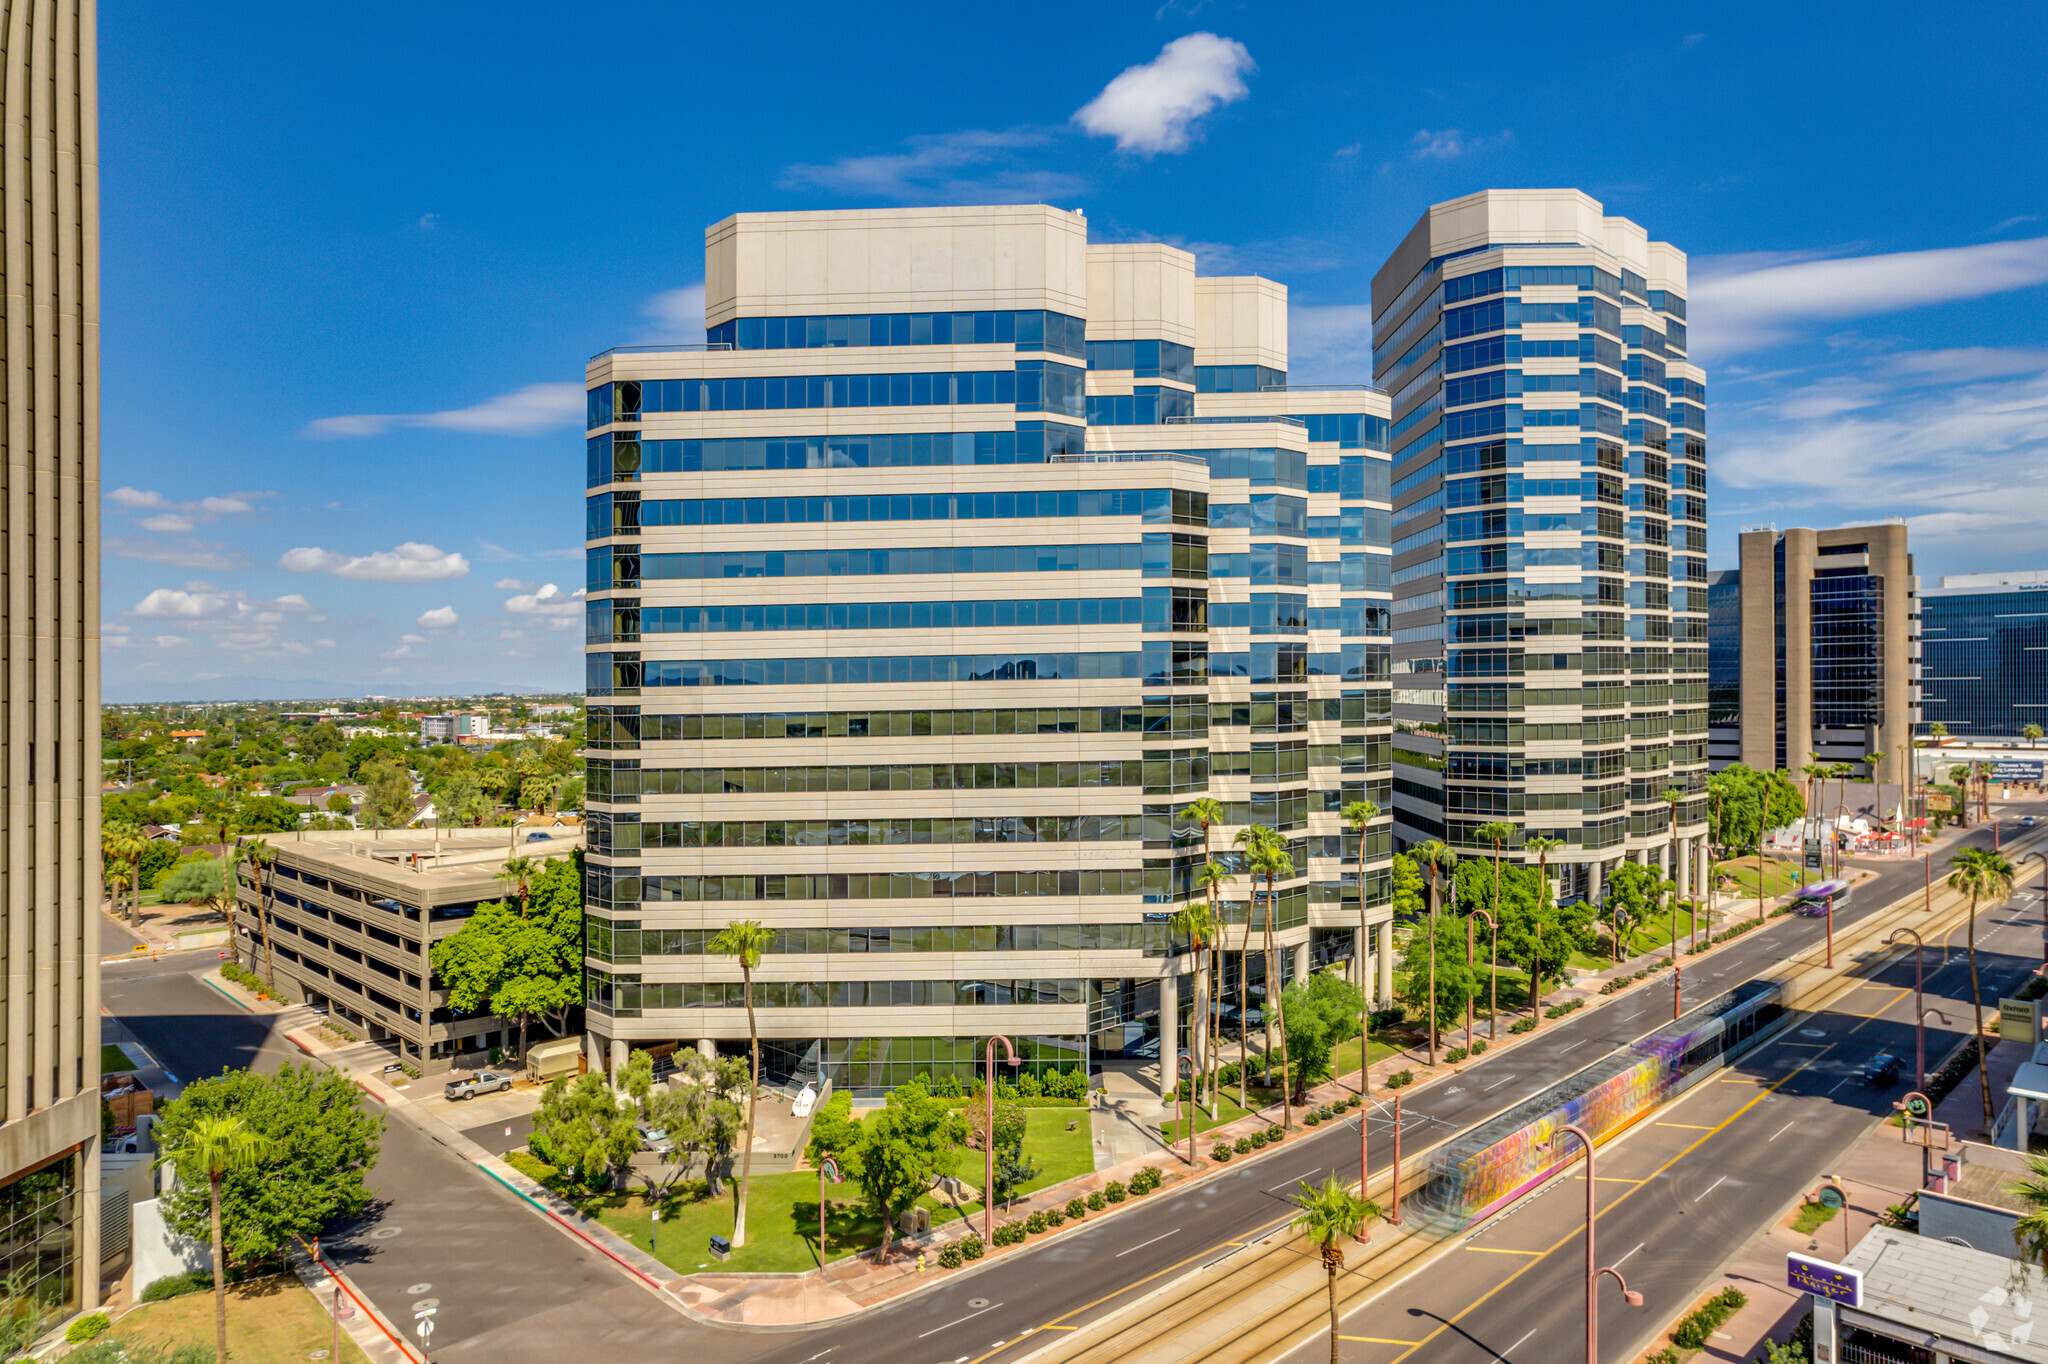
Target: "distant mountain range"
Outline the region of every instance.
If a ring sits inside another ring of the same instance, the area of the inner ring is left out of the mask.
[[[371,695],[397,697],[472,697],[490,694],[523,695],[556,694],[581,690],[568,685],[550,688],[509,686],[505,683],[468,679],[441,680],[424,687],[392,680],[369,683],[339,682],[332,678],[278,679],[231,675],[202,680],[161,679],[107,684],[102,700],[115,704],[146,704],[187,702],[352,700]]]

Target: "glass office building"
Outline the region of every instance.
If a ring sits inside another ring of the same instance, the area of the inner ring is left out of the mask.
[[[1549,860],[1564,894],[1598,895],[1603,867],[1622,857],[1660,863],[1688,888],[1698,887],[1706,828],[1707,618],[1704,373],[1687,358],[1685,255],[1576,191],[1488,191],[1431,207],[1374,279],[1375,381],[1392,395],[1397,837],[1403,844],[1440,837],[1469,852],[1493,851],[1473,831],[1491,820],[1513,824],[1517,849],[1530,834],[1564,841]]]
[[[1920,599],[1920,637],[1922,653],[1920,733],[1926,735],[1939,722],[1954,737],[2019,739],[2029,724],[2048,728],[2048,580],[2028,587],[1949,590]],[[1971,580],[1945,577],[1944,588]]]
[[[877,1092],[922,1074],[967,1078],[982,1043],[1002,1032],[1040,1073],[1152,1050],[1170,1058],[1189,1027],[1191,958],[1169,922],[1198,888],[1205,837],[1187,807],[1210,796],[1225,810],[1208,839],[1226,862],[1241,827],[1267,824],[1287,836],[1297,872],[1266,897],[1241,870],[1224,891],[1226,989],[1267,980],[1259,936],[1271,908],[1283,979],[1326,965],[1356,971],[1381,996],[1390,989],[1389,402],[1368,386],[1288,387],[1285,286],[1257,277],[1200,278],[1195,256],[1163,245],[1090,245],[1082,216],[1042,206],[737,215],[708,229],[706,342],[608,350],[587,367],[589,948],[586,953],[590,1060],[614,1066],[635,1046],[743,1047],[748,1029],[737,967],[707,947],[727,921],[757,918],[776,933],[754,983],[769,1076]],[[1339,812],[1357,798],[1383,807],[1368,831],[1362,926],[1357,843]]]

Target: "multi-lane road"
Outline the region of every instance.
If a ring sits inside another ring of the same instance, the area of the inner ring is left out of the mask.
[[[795,1332],[740,1332],[690,1321],[589,1248],[554,1228],[404,1118],[393,1118],[372,1183],[380,1200],[368,1216],[327,1243],[385,1315],[407,1322],[415,1300],[438,1298],[434,1359],[555,1360],[567,1352],[705,1347],[724,1359],[856,1364],[962,1360],[1021,1351],[1043,1328],[1080,1328],[1180,1269],[1200,1263],[1289,1215],[1286,1196],[1303,1177],[1357,1178],[1357,1130],[1345,1123],[1295,1138],[1278,1151],[1181,1191],[1168,1190],[1023,1255],[1009,1256],[862,1315]],[[1670,1018],[1670,991],[1651,987],[1615,1003],[1576,1014],[1418,1094],[1404,1114],[1404,1139],[1410,1152],[1509,1106]],[[297,1054],[264,1020],[241,1012],[198,979],[213,955],[113,964],[106,972],[105,1001],[170,1070],[187,1079],[231,1065],[273,1066]],[[1823,928],[1812,920],[1786,919],[1738,940],[1687,975],[1687,999],[1698,1002],[1817,944]],[[1919,863],[1884,864],[1836,925],[1850,924],[1921,884]],[[1708,1237],[1726,1253],[1758,1225],[1762,1202],[1729,1199],[1728,1225]],[[1842,1089],[1815,1101],[1867,1122],[1867,1097]],[[1371,1127],[1375,1171],[1391,1152],[1391,1124],[1382,1116]],[[1424,1339],[1421,1328],[1374,1332],[1389,1339]],[[1796,1076],[1777,1103],[1807,1096]],[[1525,1292],[1509,1288],[1488,1301],[1520,1302]],[[1536,1225],[1548,1215],[1511,1217],[1507,1224]]]

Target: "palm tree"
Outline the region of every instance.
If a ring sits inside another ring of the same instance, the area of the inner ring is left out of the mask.
[[[1216,1075],[1220,1073],[1219,1046],[1215,1041],[1220,1033],[1215,1016],[1219,1009],[1220,979],[1218,972],[1225,929],[1216,903],[1220,887],[1236,879],[1223,864],[1212,860],[1206,862],[1196,873],[1196,881],[1207,893],[1207,915],[1211,930],[1209,937],[1210,946],[1211,1016],[1208,1024],[1211,1041],[1207,1084],[1211,1119],[1218,1118],[1218,1107]],[[1244,972],[1240,966],[1241,1010]]]
[[[1679,874],[1679,856],[1677,834],[1679,806],[1685,797],[1684,789],[1669,787],[1659,793],[1659,798],[1667,803],[1670,815],[1669,834],[1669,846],[1671,851],[1672,879],[1676,885]],[[1692,951],[1698,952],[1698,920],[1695,914],[1692,921]],[[1674,895],[1673,923],[1674,959],[1675,955],[1675,925],[1676,899]]]
[[[1441,840],[1430,840],[1410,850],[1410,858],[1426,870],[1429,887],[1429,972],[1427,1002],[1428,1064],[1435,1066],[1438,1045],[1435,956],[1439,870],[1454,875],[1458,858],[1454,849]]]
[[[241,849],[242,859],[249,863],[257,901],[257,914],[264,957],[264,974],[266,986],[274,992],[274,980],[267,908],[271,882],[266,873],[276,864],[277,850],[264,839],[256,838],[244,841]]]
[[[1358,834],[1357,853],[1359,919],[1360,937],[1357,948],[1358,982],[1362,996],[1369,998],[1365,973],[1369,932],[1367,920],[1366,862],[1367,826],[1381,812],[1377,804],[1369,800],[1358,800],[1347,803],[1342,810],[1342,818]],[[1362,1007],[1361,1038],[1365,1037],[1366,1029]]]
[[[1808,779],[1806,796],[1809,811],[1815,806],[1819,782],[1830,773],[1829,765],[1817,763],[1807,763],[1800,769],[1803,775]]]
[[[2044,737],[2044,729],[2040,724],[2030,723],[2022,727],[2022,737],[2025,738],[2030,748],[2038,745],[2039,741]]]
[[[2027,1176],[2006,1186],[2006,1192],[2020,1200],[2029,1209],[2016,1222],[2012,1231],[2018,1260],[2039,1268],[2048,1268],[2048,1157],[2030,1154],[2027,1158],[2029,1172]]]
[[[1263,939],[1267,987],[1264,1023],[1267,1033],[1269,1058],[1280,1007],[1279,973],[1274,933],[1277,895],[1275,884],[1280,877],[1292,878],[1295,870],[1282,836],[1270,828],[1255,826],[1250,832],[1259,835],[1248,843],[1248,867],[1254,877],[1263,876],[1266,882],[1265,913],[1263,917]],[[1282,1076],[1283,1118],[1282,1131],[1291,1127],[1291,1115],[1297,1078],[1291,1070],[1284,1025],[1278,1031]],[[1270,1062],[1266,1073],[1270,1079]]]
[[[1565,840],[1537,835],[1531,835],[1524,838],[1524,851],[1534,851],[1537,855],[1539,868],[1537,942],[1537,951],[1532,967],[1529,985],[1531,1002],[1532,1018],[1540,1029],[1542,960],[1541,951],[1541,913],[1548,905],[1550,893],[1547,877],[1547,855],[1566,846]]]
[[[2000,853],[1980,848],[1959,850],[1949,861],[1954,870],[1946,877],[1949,887],[1967,894],[1971,898],[1966,943],[1973,1007],[1973,1025],[1983,1106],[1987,1131],[1996,1125],[1985,1067],[1985,1046],[1983,1034],[1983,1016],[1975,950],[1975,919],[1980,900],[2000,901],[2012,894],[2015,873],[2014,864]]]
[[[735,958],[742,971],[750,1037],[751,1067],[745,1142],[735,1224],[731,1244],[736,1249],[745,1244],[745,1225],[760,1074],[760,1054],[755,1010],[752,992],[752,972],[774,941],[774,932],[755,920],[731,921],[708,945],[710,952]]]
[[[1330,1364],[1339,1364],[1339,1319],[1337,1281],[1345,1266],[1343,1242],[1358,1237],[1371,1220],[1384,1216],[1380,1205],[1353,1193],[1332,1175],[1322,1186],[1313,1186],[1302,1180],[1299,1194],[1292,1200],[1298,1211],[1289,1228],[1300,1232],[1319,1249],[1326,1272],[1330,1325]]]
[[[1258,848],[1278,837],[1277,832],[1265,826],[1248,826],[1240,829],[1233,842],[1242,849],[1247,871],[1251,873],[1254,903],[1258,897],[1257,882],[1261,873],[1253,858]],[[1272,1007],[1275,994],[1271,978],[1271,952],[1269,935],[1264,950],[1266,975],[1264,983],[1267,998],[1262,1013],[1264,1036],[1264,1068],[1270,1082],[1270,1055],[1273,1049]],[[1253,911],[1256,903],[1247,906],[1246,928],[1241,960],[1248,963],[1250,942],[1254,919],[1258,917]]]
[[[1208,987],[1204,969],[1204,954],[1209,949],[1215,933],[1215,923],[1208,905],[1202,901],[1182,906],[1172,918],[1171,927],[1174,934],[1188,941],[1195,965],[1194,978],[1195,989],[1192,1042],[1195,1078],[1191,1083],[1189,1123],[1194,1123],[1193,1108],[1199,1104],[1201,1079],[1206,1076],[1205,1063],[1207,1038],[1205,1025]],[[1177,1057],[1169,1058],[1162,1048],[1161,1067],[1177,1067]],[[1177,1077],[1168,1072],[1162,1079],[1175,1078],[1177,1088]]]
[[[129,885],[130,872],[124,863],[117,861],[104,868],[103,877],[110,901],[117,910],[119,906],[122,892]]]
[[[532,880],[542,867],[539,859],[523,856],[514,856],[507,859],[496,876],[513,888],[520,901],[522,919],[527,915]]]
[[[127,863],[129,867],[128,875],[120,880],[129,888],[130,895],[128,919],[131,926],[139,925],[139,889],[140,861],[149,848],[149,840],[143,836],[140,830],[126,823],[117,823],[103,827],[102,838],[103,853],[110,861]],[[112,906],[118,914],[119,903],[117,898]]]
[[[212,1255],[216,1310],[217,1364],[225,1364],[228,1359],[221,1199],[224,1177],[254,1168],[270,1157],[270,1142],[248,1126],[240,1116],[229,1114],[210,1114],[197,1117],[160,1160],[174,1161],[182,1178],[192,1179],[203,1172],[209,1187]]]

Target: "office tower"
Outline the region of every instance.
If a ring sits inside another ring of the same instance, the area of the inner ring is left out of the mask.
[[[1686,359],[1685,255],[1575,190],[1492,190],[1432,206],[1374,278],[1375,381],[1393,395],[1397,841],[1443,838],[1464,851],[1493,853],[1473,830],[1493,820],[1515,825],[1514,849],[1535,834],[1566,844],[1548,859],[1563,893],[1598,897],[1603,867],[1622,857],[1660,864],[1689,892],[1701,885],[1706,814],[1706,549],[1703,373]]]
[[[5,31],[5,133],[0,175],[7,227],[0,265],[0,312],[4,312],[4,488],[0,488],[0,598],[5,604],[5,657],[0,679],[0,742],[6,779],[0,797],[0,905],[4,905],[5,996],[0,1048],[0,1280],[14,1286],[10,1313],[52,1316],[98,1303],[99,1009],[97,906],[99,898],[98,241],[94,16],[91,4],[29,3],[0,4]]]
[[[1867,777],[1866,757],[1878,759],[1885,780],[1897,780],[1915,724],[1919,674],[1917,587],[1903,519],[1891,518],[1881,523],[1824,530],[1762,526],[1745,528],[1740,535],[1739,568],[1717,574],[1709,590],[1715,767],[1738,759],[1755,770],[1783,769],[1796,777],[1810,764],[1852,764]]]
[[[1272,906],[1282,977],[1344,961],[1382,995],[1390,985],[1388,812],[1370,825],[1365,879],[1372,941],[1361,947],[1356,845],[1339,812],[1353,798],[1390,806],[1386,398],[1362,386],[1287,388],[1286,289],[1260,277],[1198,278],[1193,255],[1164,245],[1090,245],[1082,216],[1041,205],[736,215],[707,230],[707,343],[611,349],[588,365],[589,1042],[593,1064],[617,1065],[633,1045],[745,1046],[740,971],[707,947],[728,920],[759,919],[777,934],[754,982],[768,1074],[873,1093],[922,1075],[966,1081],[989,1034],[1007,1034],[1036,1075],[1152,1051],[1171,1061],[1187,1035],[1192,961],[1169,921],[1199,890],[1204,837],[1187,806],[1213,796],[1227,813],[1209,837],[1223,859],[1241,827],[1268,824],[1288,837],[1297,874],[1277,881]],[[1242,868],[1224,891],[1229,999],[1241,968],[1263,990],[1264,898],[1245,954],[1253,886]]]
[[[1938,723],[1953,737],[2023,739],[2029,726],[2048,729],[2048,570],[1943,576],[1940,592],[1919,598],[1919,642],[1923,651],[1918,732],[1927,736]]]

